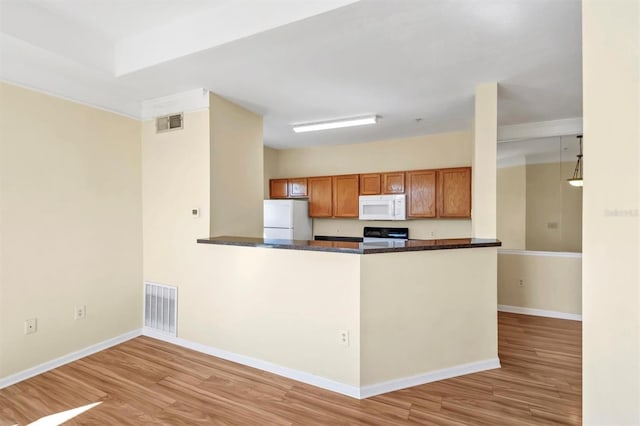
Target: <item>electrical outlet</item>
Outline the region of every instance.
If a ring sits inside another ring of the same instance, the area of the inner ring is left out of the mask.
[[[349,332],[345,330],[339,330],[339,344],[345,346],[349,346]]]
[[[524,287],[524,281],[525,280],[521,279],[519,281],[519,287]]]
[[[85,319],[86,317],[86,305],[79,305],[81,306],[76,306],[74,309],[74,320],[78,320]]]
[[[37,320],[36,318],[33,318],[25,320],[24,325],[24,334],[32,334],[37,332]]]
[[[437,238],[436,237],[436,233],[435,231],[431,231],[430,233],[430,237],[433,239]]]

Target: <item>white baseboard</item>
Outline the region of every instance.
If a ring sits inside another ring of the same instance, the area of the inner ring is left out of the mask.
[[[456,366],[423,374],[362,387],[349,385],[301,371],[201,344],[158,332],[147,328],[134,330],[83,349],[4,378],[0,379],[0,389],[19,382],[116,345],[136,337],[143,335],[240,364],[276,374],[287,378],[358,399],[362,399],[388,392],[436,381],[501,367],[497,358]]]
[[[512,313],[546,317],[578,321],[582,321],[582,315],[578,314],[568,313],[553,311],[544,310],[522,307],[506,305],[498,305],[498,311]]]
[[[402,389],[451,378],[463,375],[499,368],[501,367],[499,358],[495,358],[482,361],[460,365],[415,376],[393,380],[360,388],[360,398],[365,398]]]
[[[348,385],[315,375],[246,356],[186,340],[178,337],[173,337],[145,328],[143,331],[143,335],[150,337],[200,352],[240,364],[255,368],[311,385],[355,398],[360,398],[360,388],[356,386]]]
[[[4,388],[32,377],[41,374],[79,359],[93,354],[141,335],[142,329],[137,329],[131,331],[80,350],[41,364],[6,377],[0,379],[0,389]]]
[[[460,365],[445,369],[406,378],[398,379],[378,384],[362,387],[348,385],[308,373],[238,354],[167,335],[148,329],[143,329],[143,335],[237,363],[269,372],[301,382],[355,398],[362,399],[388,392],[436,381],[491,369],[500,368],[500,363],[498,358],[472,363]]]
[[[522,250],[498,248],[498,255],[507,255],[530,256],[548,257],[561,258],[573,258],[582,259],[582,252],[565,252],[543,251]]]

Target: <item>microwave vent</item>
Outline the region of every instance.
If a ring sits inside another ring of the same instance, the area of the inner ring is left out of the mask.
[[[181,113],[157,117],[156,120],[156,133],[160,133],[170,131],[179,130],[183,129],[184,125],[183,120],[183,114]]]

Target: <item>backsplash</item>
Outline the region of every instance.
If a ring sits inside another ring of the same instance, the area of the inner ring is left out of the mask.
[[[353,236],[357,237],[362,236],[364,226],[385,227],[409,227],[409,237],[412,239],[432,239],[455,238],[471,237],[471,221],[463,219],[459,220],[433,219],[427,219],[400,221],[362,221],[355,219],[313,219],[313,235],[319,235],[342,236]]]

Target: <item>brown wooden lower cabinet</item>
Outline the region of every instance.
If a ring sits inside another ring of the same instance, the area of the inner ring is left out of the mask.
[[[437,183],[438,217],[445,218],[471,218],[471,168],[466,167],[461,168],[439,169],[438,172]]]
[[[436,201],[436,188],[437,170],[423,170],[421,171],[410,171],[406,173],[407,212],[407,218],[433,218],[437,216]]]
[[[309,207],[309,217],[332,217],[333,213],[333,191],[332,176],[325,176],[323,177],[315,177],[306,179],[308,183]]]

